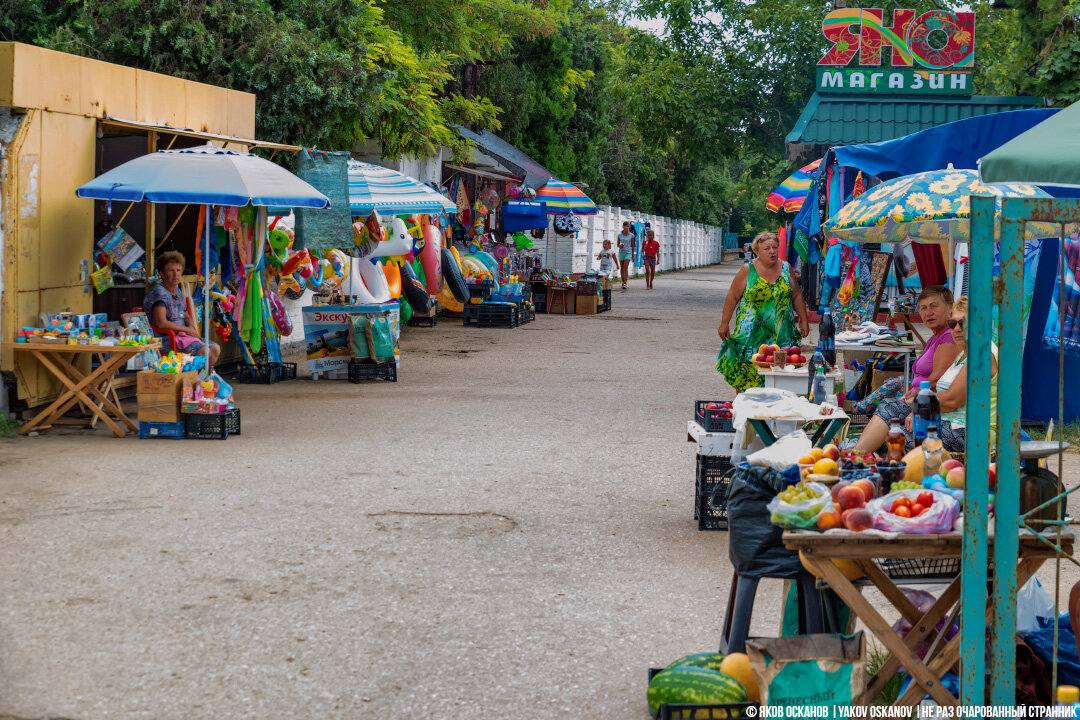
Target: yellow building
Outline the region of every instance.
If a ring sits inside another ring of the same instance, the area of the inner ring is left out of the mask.
[[[66,311],[77,313],[107,312],[111,320],[140,303],[145,290],[138,283],[96,294],[87,276],[85,261],[92,267],[94,243],[105,220],[119,221],[147,252],[147,271],[152,273],[152,256],[159,250],[193,248],[195,214],[184,207],[115,203],[109,218],[104,203],[75,197],[75,189],[103,172],[144,153],[211,142],[241,150],[256,146],[295,150],[290,146],[255,141],[255,95],[58,52],[20,43],[0,42],[0,245],[0,339],[12,341],[21,327],[38,325],[39,314]],[[54,399],[57,389],[51,376],[27,355],[7,350],[0,354],[0,371],[17,382],[10,399],[32,406]],[[193,267],[193,253],[188,249],[189,267]]]

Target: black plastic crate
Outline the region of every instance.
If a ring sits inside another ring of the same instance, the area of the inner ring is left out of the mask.
[[[249,365],[245,364],[240,366],[235,381],[240,384],[272,384],[281,380],[281,365],[274,363],[258,363],[254,365]]]
[[[475,304],[465,303],[463,307],[462,320],[463,320],[462,325],[475,325],[479,311],[480,304]]]
[[[938,579],[942,580],[955,578],[960,572],[960,558],[927,558],[917,559],[897,558],[877,560],[877,562],[882,571],[892,579]]]
[[[760,703],[748,702],[717,704],[661,704],[658,711],[657,720],[726,720],[736,718],[748,717],[747,708],[758,708]],[[663,668],[648,668],[648,679],[650,683],[655,675],[662,672]],[[758,713],[754,713],[755,718]]]
[[[233,408],[222,413],[212,414],[186,413],[184,416],[185,434],[188,439],[226,439],[230,435],[241,435],[241,421],[239,408]]]
[[[273,363],[279,366],[280,370],[280,381],[295,380],[297,376],[297,363]]]
[[[489,299],[493,290],[493,283],[469,283],[468,286],[470,294],[470,300],[478,298],[483,302]]]
[[[601,291],[601,301],[598,307],[598,312],[605,312],[611,310],[612,290],[610,289],[605,289]]]
[[[437,317],[434,313],[429,316],[421,316],[413,315],[409,320],[407,324],[412,327],[435,327],[437,324]]]
[[[348,380],[351,384],[374,380],[386,380],[397,383],[397,362],[377,363],[367,359],[351,358],[348,365]]]
[[[706,409],[706,405],[711,402],[716,403],[725,402],[717,400],[698,400],[695,404],[695,418],[697,423],[707,432],[734,432],[735,430],[732,418],[723,418],[719,416],[720,411],[715,409],[711,410]]]
[[[519,308],[514,304],[508,303],[483,303],[478,306],[476,321],[477,327],[498,327],[513,328],[520,324]]]
[[[695,494],[695,518],[698,522],[698,530],[728,530],[727,507],[727,495],[735,470],[728,457],[697,455],[697,464]]]

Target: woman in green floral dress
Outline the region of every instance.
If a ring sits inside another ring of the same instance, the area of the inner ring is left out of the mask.
[[[763,232],[755,237],[751,246],[757,257],[739,270],[727,295],[718,332],[723,341],[716,368],[739,393],[749,387],[762,386],[763,381],[751,359],[761,345],[774,343],[783,347],[799,345],[801,339],[810,333],[805,303],[797,282],[792,282],[790,266],[779,258],[779,243],[775,233]],[[731,330],[730,325],[733,312],[735,316],[735,329]]]

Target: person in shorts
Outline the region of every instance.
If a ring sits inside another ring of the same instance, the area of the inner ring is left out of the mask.
[[[652,289],[655,272],[660,246],[658,242],[655,238],[655,233],[650,229],[647,233],[645,241],[642,246],[643,263],[645,271],[646,283],[647,289]]]
[[[599,272],[606,278],[610,278],[614,270],[615,262],[617,256],[615,251],[612,248],[610,239],[603,242],[603,248],[596,258],[600,261]]]
[[[626,291],[627,287],[630,260],[636,261],[636,256],[634,246],[635,236],[631,228],[631,223],[627,221],[622,223],[622,232],[617,236],[618,248],[618,258],[620,263],[621,271],[622,289]]]

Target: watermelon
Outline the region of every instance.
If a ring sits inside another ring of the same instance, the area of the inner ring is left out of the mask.
[[[720,704],[746,702],[747,694],[743,685],[730,676],[711,669],[691,666],[679,666],[668,668],[654,676],[649,685],[647,696],[650,711],[654,717],[658,714],[660,703]]]
[[[724,655],[716,653],[699,653],[685,656],[669,664],[666,669],[683,666],[705,668],[720,671],[720,666],[724,659]]]

